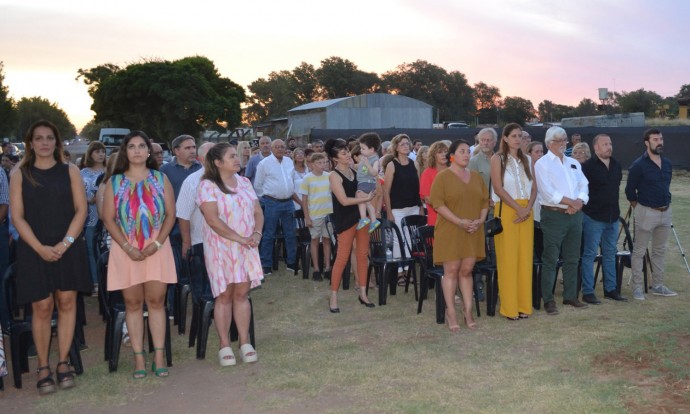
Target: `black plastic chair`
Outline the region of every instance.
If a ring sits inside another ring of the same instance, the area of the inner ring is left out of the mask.
[[[211,323],[213,316],[215,302],[211,293],[210,284],[206,270],[204,259],[200,251],[193,249],[193,253],[189,255],[190,282],[192,286],[192,293],[193,307],[188,346],[191,348],[196,345],[196,359],[205,359],[208,339]],[[250,306],[250,317],[249,336],[251,345],[256,349],[253,307],[252,301],[250,296],[249,300]],[[230,329],[230,338],[231,342],[237,340],[239,336],[237,330],[234,320],[233,319]]]
[[[387,220],[381,220],[381,225],[370,235],[369,250],[369,267],[367,273],[367,293],[372,271],[374,271],[375,277],[379,284],[379,307],[386,304],[387,289],[385,285],[389,286],[391,295],[396,295],[397,277],[397,268],[407,266],[409,267],[405,278],[410,278],[414,271],[415,259],[407,257],[400,231],[394,222]],[[400,247],[400,257],[388,258],[386,251],[387,249],[386,240],[394,240],[396,237]],[[414,278],[415,290],[415,299],[418,300],[416,278]]]
[[[10,316],[9,326],[3,327],[3,331],[9,334],[11,353],[10,358],[12,369],[15,388],[19,389],[22,388],[22,383],[21,374],[29,372],[28,353],[28,349],[33,344],[31,304],[23,306],[23,316],[17,316],[15,279],[16,275],[16,264],[11,264],[6,271],[2,281],[4,289],[6,306]],[[81,356],[79,350],[79,343],[75,334],[69,352],[69,359],[70,363],[74,368],[75,373],[80,376],[83,372],[83,366]],[[55,310],[51,322],[51,328],[54,335],[57,329],[57,313]]]
[[[172,250],[178,277],[178,283],[169,286],[174,290],[174,295],[173,312],[174,320],[178,327],[178,335],[184,335],[186,331],[186,326],[187,306],[191,289],[189,278],[189,272],[188,263],[183,257],[180,244],[175,243],[171,243]]]
[[[401,221],[401,231],[406,247],[410,253],[411,257],[414,259],[415,263],[412,267],[413,271],[410,278],[406,278],[405,285],[405,291],[407,294],[411,278],[414,283],[415,291],[415,300],[418,300],[417,283],[417,276],[416,267],[419,263],[421,271],[421,261],[424,255],[423,248],[420,241],[416,238],[416,228],[427,225],[427,217],[423,215],[412,215],[404,217]]]
[[[104,358],[108,363],[109,371],[113,372],[117,370],[122,340],[122,331],[125,320],[125,306],[123,297],[121,291],[108,291],[107,286],[107,274],[109,258],[109,252],[105,251],[98,259],[97,266],[99,281],[99,300],[102,301],[105,312],[106,322],[104,352]],[[166,307],[166,321],[165,346],[166,362],[168,367],[172,367],[171,329]],[[149,352],[153,352],[153,341],[149,331]],[[144,320],[147,321],[146,310],[144,307]]]
[[[420,242],[424,253],[423,260],[420,261],[422,268],[420,283],[420,292],[418,302],[417,314],[421,313],[424,301],[427,296],[429,284],[429,279],[435,280],[436,304],[436,322],[442,325],[445,321],[445,299],[443,295],[442,283],[441,282],[444,273],[443,266],[434,266],[433,259],[434,227],[427,225],[416,228],[416,237]]]
[[[632,254],[634,242],[627,222],[621,217],[619,217],[619,222],[624,235],[623,246],[623,250],[618,251],[616,255],[617,287],[617,293],[621,294],[622,281],[623,273],[626,267],[632,269]],[[643,267],[644,285],[645,293],[648,293],[648,287],[647,252],[643,258]]]
[[[303,279],[309,279],[311,264],[311,235],[309,229],[306,225],[306,223],[303,210],[297,210],[294,214],[295,218],[298,250],[297,259],[302,270]]]

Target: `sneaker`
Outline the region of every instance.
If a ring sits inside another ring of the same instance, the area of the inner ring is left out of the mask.
[[[379,220],[375,220],[375,221],[371,223],[368,232],[369,234],[373,233],[379,226],[380,228],[381,223]]]
[[[297,274],[298,268],[296,263],[292,264],[286,264],[286,269],[288,272],[292,272],[293,274]]]
[[[660,286],[652,287],[650,292],[654,295],[669,297],[677,296],[677,293],[672,291],[665,286],[663,285],[658,285]]]
[[[265,277],[272,274],[272,270],[271,267],[263,267],[262,269]]]
[[[323,281],[323,278],[320,271],[314,271],[312,275],[312,280],[315,281]]]
[[[635,288],[633,291],[633,298],[636,300],[640,300],[642,301],[646,299],[644,294],[642,288]]]
[[[365,227],[371,223],[370,219],[366,218],[363,218],[362,220],[361,218],[356,228],[356,230],[359,230]]]

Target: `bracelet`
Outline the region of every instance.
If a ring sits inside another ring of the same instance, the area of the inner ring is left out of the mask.
[[[123,249],[127,246],[131,246],[130,247],[132,246],[128,243],[130,242],[126,242],[121,245],[121,246]]]
[[[154,243],[156,246],[158,251],[159,250],[161,249],[163,245],[157,240],[155,240]]]
[[[63,246],[66,248],[70,247],[64,242],[66,241],[62,241]]]
[[[257,234],[261,237],[262,237],[262,233],[258,231],[254,231],[252,234],[252,235]]]

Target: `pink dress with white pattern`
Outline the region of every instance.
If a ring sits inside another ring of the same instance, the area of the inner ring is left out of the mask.
[[[205,262],[213,296],[216,297],[227,289],[228,284],[237,283],[251,282],[251,288],[259,286],[263,277],[263,273],[258,248],[249,248],[219,236],[204,220],[203,237]],[[202,180],[198,189],[196,202],[199,206],[207,202],[216,202],[220,219],[231,229],[243,237],[248,237],[255,231],[254,210],[254,202],[257,197],[250,181],[246,178],[236,175],[238,184],[236,188],[229,188],[234,194],[226,194],[221,191],[216,184],[208,180]]]

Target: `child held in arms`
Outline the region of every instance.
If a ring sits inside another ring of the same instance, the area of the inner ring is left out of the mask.
[[[378,151],[381,145],[380,137],[375,133],[369,132],[361,135],[358,139],[361,154],[357,168],[357,176],[358,186],[356,194],[356,198],[367,198],[371,192],[375,191],[376,187],[376,181],[379,174],[379,160]],[[381,223],[376,217],[376,212],[372,202],[358,204],[361,219],[357,226],[357,231],[369,225],[369,233],[373,232]]]

